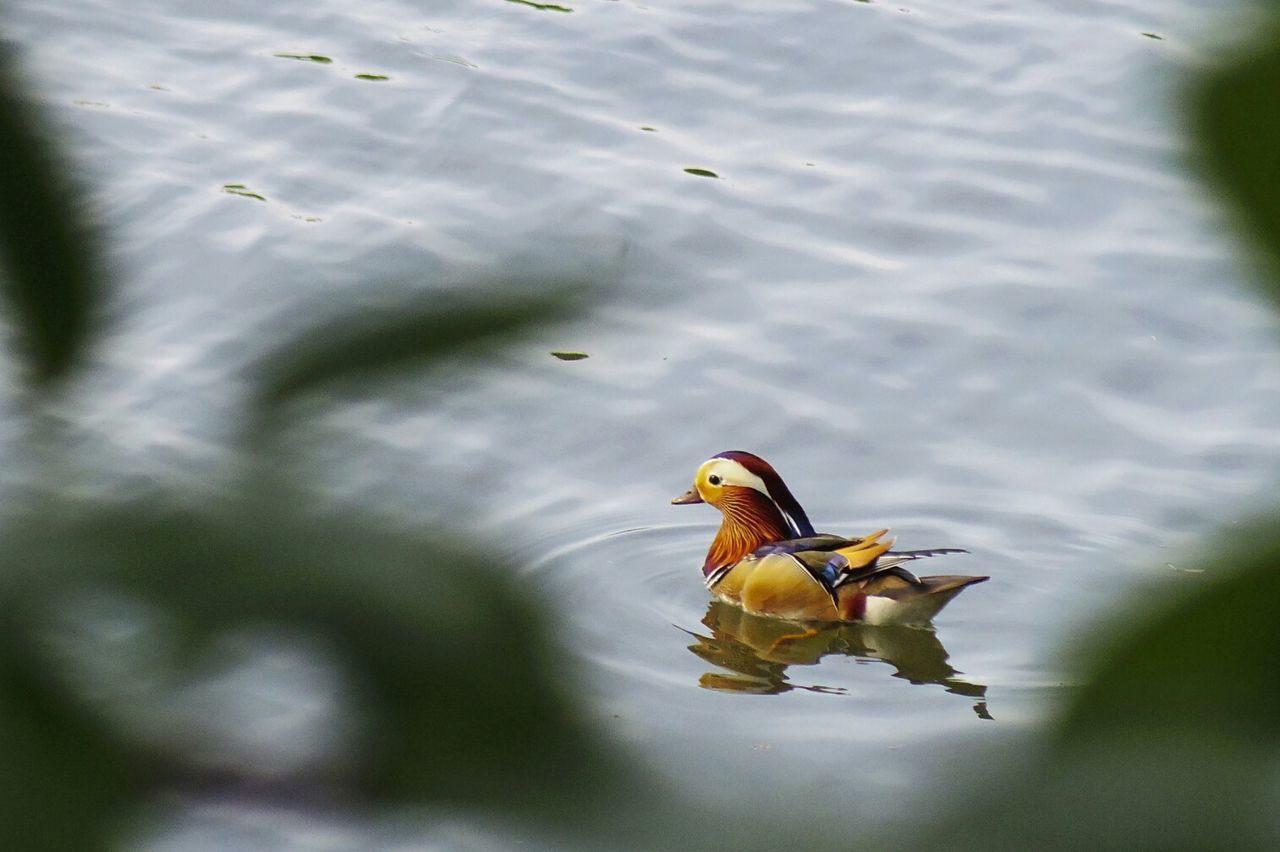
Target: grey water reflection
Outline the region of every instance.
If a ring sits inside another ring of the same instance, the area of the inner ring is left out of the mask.
[[[986,702],[987,686],[967,680],[948,663],[948,653],[933,629],[899,626],[880,627],[862,624],[806,624],[752,615],[735,606],[717,600],[710,603],[701,623],[710,630],[710,637],[686,630],[696,641],[688,649],[702,659],[728,671],[703,673],[698,684],[710,690],[759,694],[778,694],[798,689],[824,693],[843,694],[844,688],[792,683],[787,670],[795,665],[813,666],[825,656],[838,654],[887,663],[895,668],[894,676],[918,685],[939,685],[951,693],[973,699],[973,710],[980,718],[991,719]]]

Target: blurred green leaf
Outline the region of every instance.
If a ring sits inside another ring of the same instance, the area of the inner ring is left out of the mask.
[[[1089,656],[1098,661],[1070,706],[1061,727],[1062,742],[1071,745],[1137,730],[1191,736],[1201,741],[1225,741],[1280,748],[1280,618],[1276,618],[1276,604],[1280,599],[1280,543],[1272,523],[1234,531],[1234,540],[1250,543],[1217,556],[1207,570],[1208,582],[1195,582],[1172,602],[1165,601],[1154,614],[1136,623],[1113,623],[1098,630],[1103,639]]]
[[[264,361],[251,375],[257,386],[253,404],[258,421],[270,419],[284,405],[298,397],[321,390],[363,390],[369,378],[421,365],[445,356],[487,348],[499,349],[547,324],[567,317],[580,310],[586,288],[566,286],[563,282],[533,282],[517,289],[513,286],[487,286],[482,293],[464,295],[446,291],[431,293],[414,303],[393,305],[376,310],[350,311],[316,325],[286,343]]]
[[[19,94],[12,65],[5,50],[0,49],[0,199],[0,284],[14,316],[12,325],[35,384],[48,385],[64,378],[82,356],[91,334],[99,293],[100,276],[96,261],[97,242],[88,224],[81,218],[77,200],[40,118]]]
[[[1094,629],[1078,651],[1092,666],[1048,742],[1029,764],[1013,771],[1007,766],[951,815],[937,835],[918,839],[921,848],[994,849],[1048,848],[1261,849],[1280,847],[1280,822],[1274,815],[1280,736],[1280,623],[1274,613],[1280,594],[1280,543],[1272,522],[1233,532],[1235,539],[1251,545],[1216,556],[1206,572],[1153,604],[1154,613],[1131,622],[1133,608]]]
[[[66,504],[14,528],[0,553],[1,595],[35,620],[85,589],[108,589],[157,606],[174,618],[183,619],[197,647],[221,630],[266,624],[296,629],[324,641],[355,676],[368,718],[351,784],[369,796],[421,801],[461,801],[513,809],[556,807],[603,789],[615,765],[572,710],[563,689],[565,660],[549,640],[529,589],[520,587],[513,570],[488,553],[483,560],[436,542],[383,530],[370,520],[354,518],[343,524],[303,522],[283,511],[235,518],[173,514],[154,504],[87,514]],[[162,744],[150,744],[148,758],[180,767],[184,744],[176,742],[167,754]]]
[[[52,688],[33,655],[11,623],[6,623],[6,644],[0,655],[0,820],[8,847],[30,850],[106,849],[111,836],[142,788],[136,772],[131,771],[117,742],[91,714]]]
[[[1148,737],[1135,727],[1122,737],[1037,761],[1016,771],[998,763],[992,784],[993,755],[985,754],[974,770],[974,782],[963,787],[968,796],[960,806],[946,796],[930,796],[930,803],[941,806],[926,823],[912,822],[895,839],[883,841],[884,848],[966,850],[1175,850],[1262,850],[1280,848],[1280,821],[1275,818],[1276,781],[1273,758],[1240,747],[1228,748],[1183,738]]]
[[[1190,109],[1204,168],[1215,186],[1232,206],[1252,244],[1271,260],[1270,277],[1262,283],[1272,298],[1280,298],[1280,281],[1275,274],[1280,268],[1280,154],[1280,111],[1277,107],[1277,94],[1280,90],[1280,28],[1272,24],[1231,62],[1207,74],[1193,92]]]

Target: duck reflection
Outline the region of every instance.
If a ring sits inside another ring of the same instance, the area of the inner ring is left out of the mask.
[[[794,684],[788,679],[787,668],[793,665],[814,665],[827,654],[842,654],[866,660],[882,661],[896,668],[895,676],[916,684],[938,684],[949,692],[976,700],[972,708],[979,717],[990,720],[985,701],[986,686],[961,679],[958,672],[947,663],[948,654],[932,629],[897,626],[878,627],[856,623],[832,624],[807,624],[752,615],[733,605],[717,600],[711,602],[702,622],[711,632],[710,637],[685,630],[697,641],[688,649],[704,660],[729,671],[704,673],[698,682],[706,689],[758,694],[777,694],[796,689],[841,694],[845,689]]]

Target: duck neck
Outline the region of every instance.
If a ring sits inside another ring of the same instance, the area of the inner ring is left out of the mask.
[[[792,538],[794,533],[775,504],[752,489],[733,489],[744,493],[727,496],[718,507],[723,515],[722,525],[712,543],[703,566],[704,576],[708,576],[717,570],[736,563],[763,545]]]

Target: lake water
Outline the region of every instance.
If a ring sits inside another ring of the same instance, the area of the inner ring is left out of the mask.
[[[164,482],[215,495],[235,478],[228,466],[249,367],[321,306],[364,304],[510,270],[599,281],[579,319],[463,369],[438,370],[352,405],[316,410],[290,443],[299,458],[323,464],[313,478],[329,512],[363,504],[404,522],[462,524],[481,540],[501,542],[566,639],[587,714],[641,761],[688,790],[767,803],[778,780],[817,791],[851,778],[869,808],[923,787],[980,746],[1037,731],[1074,676],[1072,651],[1102,613],[1142,609],[1146,590],[1197,581],[1196,546],[1276,482],[1280,377],[1276,322],[1249,287],[1223,220],[1191,176],[1177,98],[1184,79],[1218,49],[1203,34],[1231,21],[1195,2],[864,3],[839,0],[761,4],[563,0],[564,11],[515,2],[209,3],[14,0],[0,15],[0,30],[19,45],[29,80],[61,128],[111,240],[118,322],[67,412],[81,431],[88,494],[118,494]],[[759,452],[777,466],[820,529],[853,534],[891,525],[902,547],[958,546],[971,551],[928,568],[992,575],[939,616],[935,631],[831,631],[798,645],[710,605],[698,569],[719,517],[708,506],[671,507],[705,457],[735,447]],[[159,844],[218,847],[219,826],[240,819],[237,843],[274,849],[315,827],[191,807]],[[587,360],[557,361],[550,350],[583,350]]]

